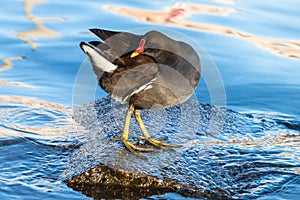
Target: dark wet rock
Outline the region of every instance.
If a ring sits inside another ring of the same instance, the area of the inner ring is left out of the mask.
[[[143,197],[148,196],[159,194],[163,194],[167,192],[171,192],[178,191],[181,186],[177,184],[175,180],[161,180],[155,177],[142,174],[114,169],[102,164],[101,164],[77,176],[75,176],[67,180],[68,186],[73,188],[95,199],[111,198],[134,199],[138,199]]]
[[[194,100],[190,100],[183,104],[161,111],[142,111],[142,116],[149,131],[153,137],[167,136],[167,141],[173,143],[182,143],[183,146],[166,150],[157,149],[150,153],[140,153],[147,159],[142,159],[128,151],[121,142],[110,142],[111,139],[122,134],[122,129],[127,105],[122,105],[108,97],[98,100],[92,104],[85,105],[75,110],[74,118],[78,125],[79,130],[83,130],[78,137],[82,145],[79,149],[75,150],[62,177],[67,182],[69,186],[95,199],[105,198],[110,199],[137,199],[167,192],[175,192],[188,197],[215,199],[226,199],[231,198],[238,199],[252,197],[260,193],[269,192],[277,188],[272,184],[272,179],[285,182],[295,177],[293,173],[287,173],[286,169],[298,167],[291,158],[288,165],[282,165],[282,161],[287,163],[287,159],[278,155],[278,151],[270,150],[266,143],[273,138],[277,138],[280,133],[274,121],[264,118],[259,119],[250,115],[242,115],[233,111],[209,105],[201,104]],[[137,123],[132,119],[129,139],[134,140],[141,134]],[[288,138],[286,133],[280,137]],[[140,143],[144,146],[148,145]]]
[[[191,197],[203,198],[226,199],[226,196],[218,196],[214,193],[208,190],[202,190],[200,191],[193,187],[186,185],[179,184],[177,180],[167,179],[161,180],[156,177],[127,171],[123,171],[111,168],[103,164],[101,164],[81,174],[66,180],[68,186],[94,199],[121,199],[138,199],[149,196],[163,194],[169,192],[176,192],[184,196]],[[219,188],[219,193],[227,193]]]

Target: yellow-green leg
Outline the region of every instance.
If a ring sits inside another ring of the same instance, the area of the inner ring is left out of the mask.
[[[159,148],[164,149],[168,149],[165,147],[175,147],[182,146],[179,144],[172,144],[165,142],[161,141],[163,140],[159,138],[157,139],[152,138],[151,136],[148,132],[140,115],[140,110],[134,110],[134,113],[136,120],[138,123],[144,136],[138,137],[141,139],[143,139],[149,143]]]
[[[131,117],[134,110],[134,106],[132,105],[130,105],[126,113],[125,121],[124,124],[123,133],[121,137],[122,138],[118,137],[111,140],[113,141],[117,140],[121,140],[128,149],[133,153],[138,155],[139,154],[135,151],[153,151],[153,149],[149,148],[145,148],[139,147],[128,141],[129,136],[130,122]]]

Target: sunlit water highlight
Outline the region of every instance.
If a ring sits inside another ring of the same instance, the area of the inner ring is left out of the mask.
[[[287,2],[237,1],[191,1],[189,4],[165,1],[116,1],[109,5],[104,2],[94,1],[41,1],[26,0],[22,1],[2,1],[0,24],[1,49],[0,56],[0,119],[0,199],[91,199],[67,187],[61,176],[69,171],[70,159],[76,158],[73,163],[78,164],[78,172],[96,164],[99,155],[90,155],[91,149],[86,147],[102,143],[89,139],[106,127],[91,127],[95,132],[89,132],[87,128],[74,121],[74,111],[72,107],[72,95],[76,74],[85,57],[78,47],[79,41],[88,41],[95,37],[87,33],[88,28],[98,27],[116,30],[128,30],[153,26],[172,28],[187,35],[204,47],[218,67],[225,85],[227,100],[227,107],[231,109],[223,134],[216,137],[205,132],[199,132],[198,144],[202,149],[193,148],[180,159],[184,163],[181,159],[189,159],[191,155],[199,157],[198,161],[188,166],[180,165],[185,173],[194,172],[189,183],[216,192],[220,187],[231,198],[288,199],[297,199],[300,195],[300,165],[300,126],[299,35],[300,30],[299,1],[293,0]],[[206,84],[202,80],[195,94],[200,102],[209,104],[211,101]],[[184,198],[179,194],[169,193],[151,198]],[[105,97],[104,92],[98,89],[96,97]],[[84,149],[88,160],[78,157]],[[163,176],[170,176],[170,170],[165,170]],[[120,129],[114,129],[114,134],[120,133]],[[88,107],[93,102],[86,102]],[[111,120],[108,115],[104,120]],[[187,15],[183,10],[189,10]],[[205,122],[201,127],[205,129]],[[121,125],[122,121],[115,122]]]

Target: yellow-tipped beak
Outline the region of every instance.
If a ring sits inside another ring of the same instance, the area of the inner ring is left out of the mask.
[[[133,58],[143,53],[144,49],[145,41],[145,39],[141,39],[141,40],[137,49],[131,54],[130,58]]]
[[[137,52],[133,52],[130,56],[130,58],[133,58],[139,55],[139,53]]]

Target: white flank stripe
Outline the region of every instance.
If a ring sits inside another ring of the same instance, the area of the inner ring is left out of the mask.
[[[131,96],[144,90],[144,91],[152,88],[154,86],[150,85],[157,79],[155,78],[153,79],[148,83],[139,87],[138,89],[134,91],[130,94],[124,98],[123,98],[122,102],[125,103],[130,96],[131,98]]]

